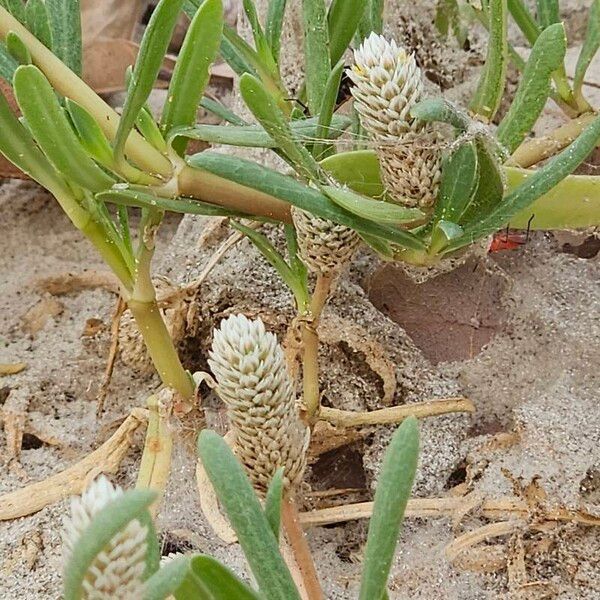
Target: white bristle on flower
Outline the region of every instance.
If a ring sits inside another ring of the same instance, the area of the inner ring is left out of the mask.
[[[148,529],[137,520],[132,520],[127,526],[114,536],[96,557],[87,572],[82,585],[82,598],[89,600],[124,600],[143,596],[143,575],[145,568]],[[63,540],[65,565],[69,562],[80,538],[98,513],[108,504],[123,494],[122,489],[113,485],[105,476],[99,476],[81,496],[72,498],[70,516],[64,520]]]
[[[285,487],[294,487],[300,483],[306,464],[306,452],[309,442],[310,433],[299,417],[292,380],[287,370],[283,351],[274,334],[267,332],[261,319],[251,320],[243,315],[235,315],[224,320],[214,334],[209,363],[217,381],[217,392],[227,407],[231,424],[235,434],[235,452],[245,466],[252,481],[257,490],[264,493],[277,469],[283,466]]]
[[[362,125],[368,133],[381,139],[393,139],[407,132],[416,130],[421,124],[410,116],[410,110],[422,98],[423,86],[421,71],[417,64],[414,56],[410,55],[393,40],[389,41],[382,36],[375,33],[371,34],[354,53],[355,64],[347,73],[354,84],[352,91],[356,109],[360,115]]]

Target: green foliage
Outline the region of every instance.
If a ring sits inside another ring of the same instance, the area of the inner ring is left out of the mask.
[[[279,60],[280,49],[281,41],[281,35],[287,2],[287,0],[270,0],[269,3],[267,16],[266,20],[265,35],[273,57],[278,62]]]
[[[50,26],[52,33],[52,49],[55,55],[75,73],[81,76],[82,68],[82,39],[80,9],[80,0],[44,0],[48,13]]]
[[[575,94],[580,96],[586,72],[595,55],[600,47],[600,0],[594,0],[590,9],[585,39],[577,62],[575,73],[573,86]]]
[[[370,7],[370,0],[333,0],[330,6],[328,13],[329,45],[331,64],[335,65],[342,59],[345,52],[351,42],[364,15],[367,7]]]

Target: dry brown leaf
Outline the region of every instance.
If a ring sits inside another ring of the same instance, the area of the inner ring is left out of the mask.
[[[84,81],[98,93],[105,94],[123,90],[125,86],[125,75],[127,68],[135,63],[139,48],[137,44],[127,39],[112,39],[100,38],[86,45],[84,55]],[[129,4],[125,2],[121,4]]]
[[[100,271],[90,270],[82,273],[72,273],[70,272],[62,273],[36,280],[34,284],[35,289],[42,292],[46,292],[52,295],[57,296],[93,289],[101,288],[116,294],[120,292],[118,280],[115,275],[108,271]]]
[[[50,318],[60,315],[64,311],[64,306],[57,300],[51,296],[46,296],[26,312],[21,318],[22,323],[21,328],[23,332],[35,337],[37,333],[43,329]]]
[[[392,403],[396,388],[395,365],[387,357],[383,345],[373,338],[366,329],[354,321],[329,313],[322,318],[318,328],[319,339],[323,342],[329,344],[337,344],[343,341],[353,349],[364,354],[367,364],[382,379],[384,394],[381,402],[386,406]]]
[[[18,374],[22,371],[27,368],[27,364],[22,362],[18,362],[16,363],[0,363],[0,376],[6,376]]]
[[[99,39],[132,39],[137,24],[140,20],[144,9],[147,4],[146,0],[103,0],[99,2],[95,0],[81,0],[82,33],[85,47]]]
[[[473,547],[482,542],[506,535],[511,534],[516,531],[521,524],[515,520],[511,520],[488,524],[471,531],[470,531],[458,537],[445,548],[445,552],[446,556],[450,562],[454,562],[459,555],[466,550]]]
[[[7,456],[8,460],[18,460],[20,457],[28,407],[31,398],[29,389],[24,387],[20,388],[12,389],[1,410],[6,440]]]

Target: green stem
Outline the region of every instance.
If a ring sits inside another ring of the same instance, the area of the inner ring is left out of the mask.
[[[62,95],[75,101],[92,114],[99,125],[110,140],[114,140],[118,127],[119,117],[115,111],[106,103],[86,84],[39,41],[4,8],[0,5],[0,37],[5,40],[8,33],[13,30],[23,42],[30,52],[33,62],[46,76],[56,91]],[[168,178],[172,170],[170,161],[150,144],[138,133],[134,131],[129,136],[126,146],[126,154],[137,166],[150,173],[159,175],[163,178]]]

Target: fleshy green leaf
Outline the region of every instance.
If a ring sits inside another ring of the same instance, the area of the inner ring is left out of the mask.
[[[12,31],[9,31],[6,37],[6,47],[9,53],[15,61],[22,65],[28,65],[32,63],[32,58],[29,50],[18,34]]]
[[[14,17],[21,23],[26,26],[25,5],[22,0],[2,0],[2,3],[8,11]]]
[[[307,179],[318,181],[320,177],[320,172],[318,164],[304,147],[295,141],[289,123],[273,97],[265,88],[260,80],[249,74],[245,74],[240,78],[239,89],[245,102],[256,118],[287,157],[294,165],[300,174]]]
[[[185,127],[172,129],[170,137],[171,140],[178,136],[204,141],[213,144],[223,144],[248,147],[277,148],[277,142],[265,130],[262,126],[258,125],[228,126],[200,124],[190,127]],[[317,119],[313,118],[290,122],[291,136],[300,142],[304,141],[309,142],[318,135],[318,126]],[[348,118],[339,116],[335,118],[332,127],[336,135],[331,137],[339,137],[350,124]]]
[[[283,479],[284,469],[279,467],[271,481],[268,488],[265,500],[265,514],[276,539],[279,539],[280,529],[281,510],[283,495]]]
[[[435,221],[443,220],[458,223],[461,217],[471,202],[476,189],[479,176],[479,165],[477,147],[475,141],[470,140],[463,143],[452,153],[443,166],[442,177],[435,209]]]
[[[71,181],[86,189],[96,192],[109,188],[114,182],[86,153],[70,125],[49,82],[36,66],[19,66],[15,73],[14,80],[15,96],[31,131],[44,153],[58,171],[64,174]]]
[[[361,41],[369,36],[372,31],[381,35],[383,28],[383,18],[384,0],[368,0],[368,4],[364,13],[358,29],[358,33]]]
[[[471,110],[491,122],[499,106],[505,89],[508,57],[507,32],[507,9],[506,0],[489,0],[489,32],[488,49],[486,59],[475,95],[470,106]]]
[[[267,13],[265,31],[266,38],[271,49],[272,55],[275,61],[279,61],[282,28],[286,8],[287,0],[270,0]]]
[[[242,126],[247,124],[243,119],[219,102],[205,96],[200,102],[200,105],[206,110],[216,115],[227,122],[237,126]]]
[[[266,600],[299,600],[300,597],[289,571],[280,553],[278,544],[256,495],[242,467],[222,438],[213,432],[205,430],[200,433],[198,444],[198,452],[208,476],[236,534],[262,594]]]
[[[588,68],[595,55],[600,47],[600,0],[594,0],[590,9],[585,39],[579,55],[576,67],[573,86],[576,94],[580,94],[585,76]]]
[[[304,306],[308,304],[308,293],[303,280],[298,275],[286,262],[266,236],[255,230],[237,222],[232,222],[232,226],[246,235],[274,268],[282,279],[292,292],[299,306]]]
[[[190,25],[176,63],[162,115],[161,126],[162,131],[168,135],[172,128],[182,126],[189,126],[195,123],[198,105],[210,76],[210,66],[214,61],[220,44],[223,22],[223,9],[221,0],[205,0],[197,12]],[[180,154],[185,150],[186,142],[183,138],[175,142],[174,147]]]
[[[416,208],[408,208],[403,206],[369,198],[358,194],[351,190],[332,186],[324,186],[323,191],[337,204],[351,213],[372,221],[379,223],[393,225],[398,225],[418,222],[425,219],[425,214],[420,210]]]
[[[566,38],[564,27],[560,22],[546,28],[540,35],[535,43],[521,78],[519,86],[507,114],[501,122],[497,131],[497,137],[500,143],[511,153],[518,147],[535,124],[545,105],[551,90],[552,75],[563,63],[566,50]]]
[[[329,9],[328,15],[329,41],[331,61],[332,66],[342,59],[351,41],[364,14],[366,9],[370,4],[368,0],[333,0]]]
[[[190,576],[191,570],[191,557],[184,556],[175,558],[159,569],[146,581],[144,595],[142,600],[163,600],[174,594],[182,585],[186,577]]]
[[[374,500],[373,514],[370,521],[360,591],[359,600],[371,600],[384,597],[387,586],[387,581],[407,503],[410,495],[417,467],[419,448],[419,434],[417,421],[413,416],[404,421],[394,434],[385,454]]]
[[[316,133],[317,141],[313,147],[313,156],[318,159],[322,158],[331,152],[331,146],[319,141],[337,137],[339,134],[337,129],[331,127],[332,121],[344,66],[343,62],[341,59],[332,71],[328,79],[318,118],[318,127]],[[348,121],[348,126],[350,125],[350,121]]]
[[[450,124],[463,133],[469,128],[471,121],[467,114],[460,110],[452,103],[440,97],[436,97],[423,100],[414,105],[410,112],[411,116],[420,120],[428,122],[441,122]]]
[[[435,223],[432,231],[429,252],[432,255],[438,254],[454,240],[459,238],[463,233],[462,227],[453,222],[442,220]]]
[[[302,0],[304,31],[304,43],[306,87],[308,107],[312,115],[317,115],[321,107],[331,69],[331,63],[329,47],[329,39],[327,21],[327,13],[324,0]]]
[[[19,64],[13,57],[9,52],[6,46],[3,42],[0,42],[0,76],[6,81],[12,85],[12,81],[15,71]]]
[[[538,170],[529,175],[522,184],[510,192],[498,206],[483,219],[466,227],[463,237],[449,245],[449,251],[457,249],[468,244],[472,241],[491,234],[505,226],[515,215],[531,206],[535,200],[547,193],[580,165],[595,147],[600,139],[600,117],[597,117],[580,135],[572,144]]]
[[[155,194],[152,188],[146,188],[142,186],[130,186],[126,184],[117,184],[108,190],[95,195],[98,200],[119,205],[185,214],[192,214],[208,216],[235,216],[240,217],[249,216],[228,209],[224,207],[182,197],[174,198],[166,198]]]
[[[127,139],[151,91],[161,66],[171,38],[182,5],[184,0],[161,0],[154,10],[144,34],[132,78],[132,84],[129,89],[114,142],[115,156],[119,163],[121,160]]]
[[[27,27],[33,35],[49,49],[53,48],[52,32],[50,26],[47,8],[43,0],[28,0],[26,7],[26,13]]]
[[[253,0],[242,0],[245,13],[247,17],[251,27],[257,55],[265,69],[270,72],[273,77],[277,78],[279,73],[276,61],[273,56],[269,42],[262,28],[255,5]]]
[[[537,39],[540,33],[540,29],[528,8],[524,3],[523,0],[507,0],[507,6],[510,13],[529,43],[533,46]]]
[[[82,582],[90,566],[100,551],[104,549],[111,539],[131,521],[137,519],[148,528],[147,539],[153,550],[156,546],[156,536],[147,509],[155,499],[156,494],[148,490],[131,490],[109,503],[95,515],[91,523],[83,533],[75,545],[64,575],[64,600],[79,600],[81,596],[81,588]]]
[[[65,99],[65,105],[74,126],[79,136],[79,139],[86,152],[102,165],[108,168],[112,168],[113,164],[113,155],[112,148],[104,133],[94,118],[84,109],[74,101],[70,99]]]
[[[556,23],[560,23],[560,17],[559,4],[558,0],[536,0],[538,21],[542,28],[546,28]]]
[[[210,556],[200,555],[191,559],[191,573],[193,577],[209,595],[210,600],[264,600],[265,597],[257,593],[242,581],[229,569]],[[198,600],[198,596],[195,595],[188,600]],[[177,595],[177,600],[183,600],[183,596]]]
[[[326,196],[317,190],[304,185],[295,179],[247,160],[211,152],[203,152],[188,158],[188,164],[193,167],[202,169],[246,187],[260,191],[282,200],[320,217],[350,227],[358,232],[389,240],[401,246],[422,251],[425,247],[422,241],[409,232],[376,223],[351,214],[338,206]]]
[[[82,41],[80,0],[45,0],[52,32],[52,49],[54,54],[74,72],[81,77],[82,70]]]

